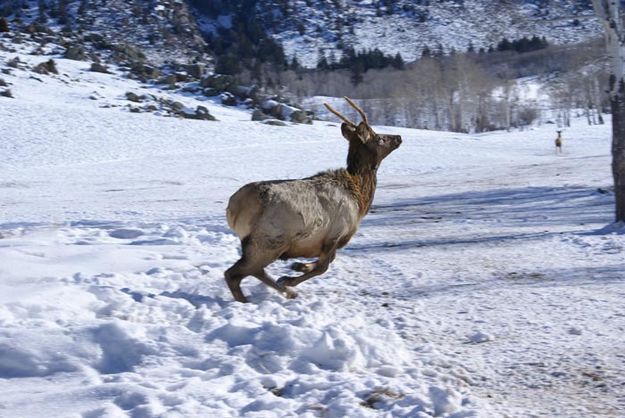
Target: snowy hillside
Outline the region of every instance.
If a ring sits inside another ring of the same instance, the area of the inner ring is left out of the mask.
[[[27,24],[33,22],[49,26],[53,29],[81,35],[81,43],[74,39],[70,41],[75,47],[90,38],[99,50],[107,49],[111,45],[116,45],[119,53],[125,53],[124,48],[138,49],[150,63],[161,65],[168,62],[188,63],[197,60],[206,61],[210,59],[207,53],[206,44],[199,32],[191,10],[185,2],[176,0],[131,1],[115,0],[102,0],[96,1],[78,0],[52,1],[47,0],[0,0],[0,15],[7,15],[13,23]]]
[[[459,0],[437,2],[404,0],[366,1],[344,0],[338,1],[316,0],[206,2],[199,0],[156,0],[147,2],[137,1],[103,0],[96,2],[81,0],[0,0],[0,14],[17,26],[33,22],[78,34],[85,42],[93,32],[113,44],[127,44],[140,50],[151,63],[159,65],[174,61],[185,63],[199,61],[211,64],[210,48],[217,48],[222,55],[219,38],[239,39],[243,26],[255,36],[237,47],[239,53],[249,50],[263,31],[281,44],[289,58],[295,57],[305,66],[314,67],[323,53],[330,62],[340,59],[344,49],[352,47],[358,50],[377,48],[393,57],[398,51],[407,62],[420,57],[425,47],[435,51],[440,47],[445,51],[466,51],[470,44],[476,49],[496,46],[504,37],[511,40],[534,36],[544,37],[552,44],[577,43],[601,36],[601,26],[594,17],[590,3],[585,0],[568,1],[518,0],[509,1]],[[260,55],[266,59],[272,48],[265,47]]]
[[[224,210],[228,197],[249,180],[303,177],[323,169],[343,166],[347,148],[336,123],[316,122],[312,125],[270,126],[251,121],[249,112],[180,93],[158,90],[112,74],[89,73],[88,63],[55,58],[59,75],[34,75],[20,66],[1,76],[14,97],[0,97],[0,417],[366,417],[389,416],[420,417],[615,417],[623,414],[625,319],[624,236],[601,229],[612,221],[609,125],[588,127],[580,121],[564,133],[564,154],[553,153],[554,125],[521,132],[466,135],[376,126],[377,131],[403,135],[403,145],[382,164],[374,206],[351,243],[341,251],[327,273],[298,287],[299,298],[287,301],[252,278],[243,282],[251,304],[235,303],[223,281],[223,271],[238,259],[239,242],[226,225]],[[190,108],[205,105],[218,122],[167,117],[163,112],[131,113],[127,91],[179,101]],[[277,262],[269,271],[276,277],[288,272],[287,263]],[[21,62],[32,66],[43,58],[18,52]],[[0,68],[17,54],[0,50]]]
[[[552,44],[576,43],[601,35],[601,25],[594,19],[590,2],[584,1],[534,1],[530,0],[498,1],[471,0],[457,1],[414,1],[410,0],[358,1],[352,0],[330,1],[325,0],[267,1],[256,1],[254,19],[261,23],[283,46],[289,57],[297,56],[300,63],[312,67],[318,63],[321,51],[331,60],[340,58],[344,47],[353,47],[357,50],[378,48],[386,54],[395,55],[398,51],[406,61],[412,61],[420,56],[425,45],[434,50],[439,44],[448,52],[453,48],[458,51],[465,51],[470,43],[477,49],[497,45],[505,36],[510,40],[534,35],[545,36]],[[217,28],[230,29],[232,12],[238,2],[224,2],[220,12],[218,6],[213,6],[215,13],[223,13],[218,17],[200,14],[199,22],[202,31],[217,34]]]

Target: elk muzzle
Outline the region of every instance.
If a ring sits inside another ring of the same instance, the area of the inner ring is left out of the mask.
[[[383,137],[385,141],[391,149],[391,151],[396,149],[401,145],[402,141],[402,139],[400,135],[394,135],[382,134],[384,135],[380,135],[380,137]]]

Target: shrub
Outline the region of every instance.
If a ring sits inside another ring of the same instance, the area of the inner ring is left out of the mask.
[[[55,61],[51,59],[47,61],[39,64],[33,68],[33,71],[40,74],[58,74],[58,70],[57,70]]]
[[[91,64],[90,71],[95,72],[105,73],[109,73],[109,72],[108,68],[104,65],[98,62],[95,62]]]
[[[16,57],[7,62],[7,66],[11,67],[12,68],[18,68],[21,62],[19,58],[20,57]]]
[[[521,126],[526,126],[530,125],[537,119],[539,115],[539,110],[534,107],[529,106],[525,106],[519,110],[518,115],[518,121]]]

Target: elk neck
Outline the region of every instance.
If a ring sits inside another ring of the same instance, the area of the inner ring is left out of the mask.
[[[356,147],[351,145],[348,153],[347,162],[347,168],[348,180],[351,191],[357,200],[359,207],[361,216],[364,216],[369,210],[373,200],[377,184],[377,170],[380,163],[365,150],[360,147]]]

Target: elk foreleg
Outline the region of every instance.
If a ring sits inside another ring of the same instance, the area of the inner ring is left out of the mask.
[[[307,273],[313,270],[318,262],[303,263],[299,262],[294,262],[290,267],[292,270],[297,271],[303,273]]]
[[[259,272],[252,275],[261,281],[268,286],[273,288],[277,291],[282,294],[287,298],[290,299],[297,297],[297,292],[282,285],[276,282],[272,277],[268,275],[264,269]]]

